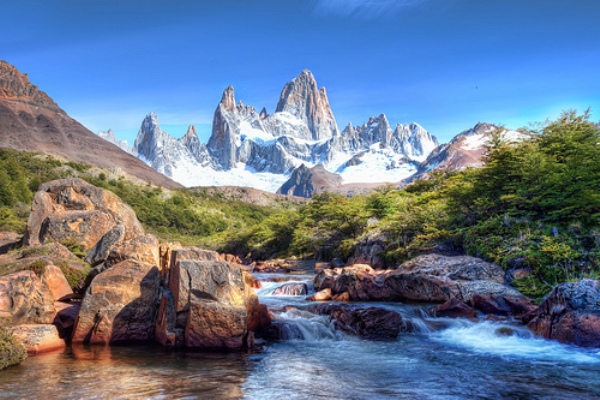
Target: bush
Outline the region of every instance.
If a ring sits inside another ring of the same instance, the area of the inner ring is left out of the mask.
[[[0,370],[4,369],[10,366],[20,364],[26,357],[26,351],[22,344],[11,334],[8,327],[0,325]]]

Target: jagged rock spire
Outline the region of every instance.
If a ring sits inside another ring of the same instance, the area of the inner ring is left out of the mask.
[[[307,124],[312,137],[305,139],[319,140],[329,138],[338,133],[337,125],[329,104],[325,88],[319,89],[313,74],[306,69],[301,72],[299,76],[287,83],[284,87],[277,105],[276,112],[287,112],[295,116]]]

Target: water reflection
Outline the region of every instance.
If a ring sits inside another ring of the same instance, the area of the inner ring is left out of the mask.
[[[242,397],[242,386],[248,374],[249,363],[244,355],[236,354],[180,352],[167,350],[152,346],[122,347],[76,346],[65,351],[46,354],[27,359],[21,366],[14,367],[0,373],[0,398],[5,399],[38,398],[42,397],[54,399],[149,399],[196,398],[235,399]]]

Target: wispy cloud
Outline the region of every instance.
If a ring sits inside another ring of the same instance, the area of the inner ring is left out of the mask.
[[[415,7],[423,4],[431,0],[317,0],[315,5],[314,12],[318,15],[335,15],[349,17],[355,17],[369,19],[384,17],[388,17],[396,14],[408,8]]]

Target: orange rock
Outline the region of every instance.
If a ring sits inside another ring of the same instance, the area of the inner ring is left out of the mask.
[[[59,337],[58,329],[54,325],[44,324],[26,324],[13,327],[13,334],[25,347],[29,355],[34,355],[46,352],[62,349],[66,347],[65,341]]]
[[[42,282],[33,271],[23,271],[0,277],[0,315],[4,319],[9,320],[12,325],[29,324],[48,324],[52,322],[55,313],[54,300],[48,288]]]
[[[337,301],[349,302],[350,301],[350,297],[348,292],[344,292],[344,293],[337,295],[333,296],[332,300]]]
[[[73,292],[61,269],[53,264],[49,264],[45,267],[41,277],[42,282],[47,286],[51,293],[55,301],[60,299],[73,293]]]
[[[330,288],[326,288],[306,298],[307,301],[328,301],[332,299],[332,293]]]
[[[74,239],[88,250],[93,248],[103,236],[118,224],[124,225],[125,231],[123,240],[129,240],[145,233],[133,210],[112,192],[96,187],[80,179],[71,178],[48,182],[40,186],[35,196],[24,239],[24,245],[42,244],[48,241],[55,241],[59,242],[68,239]]]
[[[154,338],[156,305],[158,300],[160,280],[160,273],[157,266],[128,260],[116,265],[95,277],[84,297],[75,326],[72,341],[78,343],[104,344],[128,341],[147,341]]]

